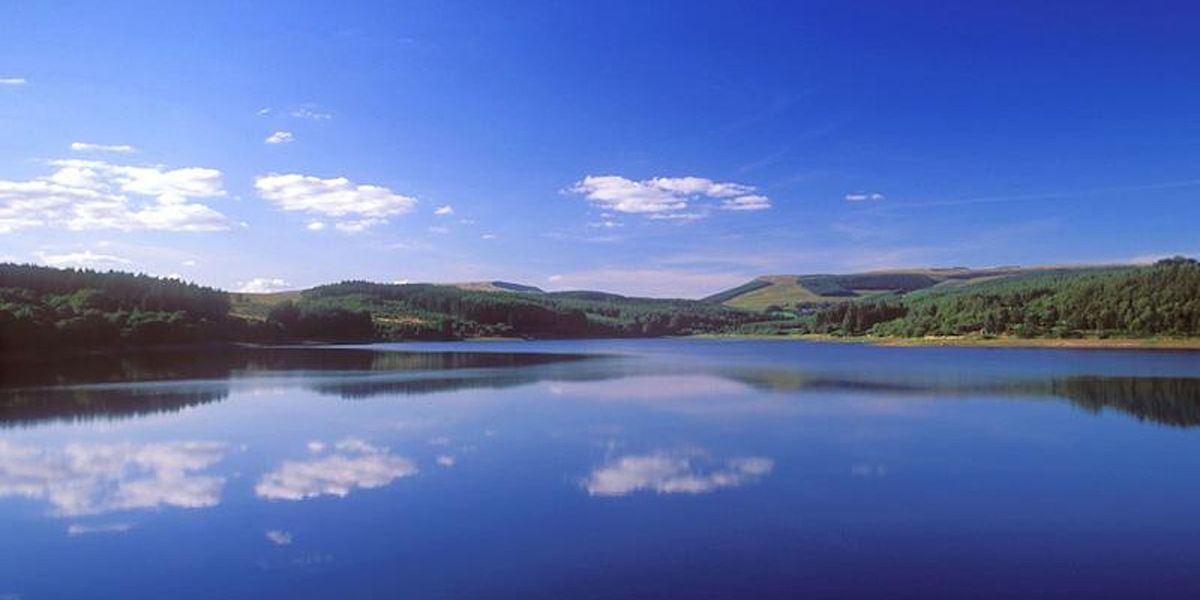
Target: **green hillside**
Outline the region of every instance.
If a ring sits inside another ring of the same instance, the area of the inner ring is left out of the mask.
[[[705,301],[629,297],[597,291],[543,292],[524,286],[494,282],[480,288],[429,284],[384,284],[352,280],[303,290],[268,294],[230,293],[181,281],[136,274],[0,264],[0,353],[207,342],[248,342],[444,340],[499,336],[529,338],[647,337],[670,335],[807,333],[843,336],[1005,336],[1038,338],[1200,336],[1200,263],[1177,257],[1150,266],[908,270],[852,274],[765,277]]]
[[[793,331],[852,336],[869,335],[909,338],[932,336],[1006,336],[1032,338],[1120,337],[1139,338],[1158,336],[1189,337],[1200,335],[1200,262],[1180,257],[1160,261],[1153,266],[1074,270],[1044,270],[1011,277],[993,278],[968,285],[934,286],[907,294],[828,305],[793,323]]]
[[[446,284],[447,286],[469,291],[498,292],[507,292],[537,294],[544,293],[543,289],[533,286],[497,280],[498,281],[492,281],[465,282]]]
[[[290,305],[302,310],[343,310],[370,314],[380,339],[449,339],[496,336],[538,337],[617,337],[675,335],[732,330],[747,323],[765,320],[767,316],[700,301],[628,297],[600,292],[511,293],[513,289],[535,289],[513,284],[494,290],[464,289],[458,286],[425,284],[383,284],[361,281],[349,281],[304,290],[298,298],[273,308],[267,316],[269,323],[280,306]]]
[[[703,300],[745,310],[763,311],[770,308],[788,310],[817,308],[821,305],[891,295],[900,295],[933,288],[955,288],[990,281],[1019,278],[1056,273],[1072,273],[1106,271],[1116,267],[1106,266],[1052,266],[1048,267],[1000,267],[984,269],[972,269],[960,267],[880,271],[846,274],[773,275],[760,277],[743,285],[707,297]]]
[[[663,336],[735,331],[746,324],[767,320],[769,316],[693,300],[634,298],[600,292],[545,293],[531,286],[495,281],[484,284],[383,284],[361,281],[348,281],[305,290],[263,294],[230,293],[172,279],[126,273],[52,268],[32,265],[0,264],[0,353],[61,349],[132,347],[167,343],[424,340],[441,340],[501,336],[535,338]]]
[[[65,347],[78,348],[105,345],[138,345],[229,340],[243,335],[243,321],[229,317],[230,300],[226,292],[173,279],[126,273],[51,268],[31,265],[0,264],[0,353]]]

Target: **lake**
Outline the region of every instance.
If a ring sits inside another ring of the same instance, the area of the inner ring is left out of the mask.
[[[3,600],[57,598],[969,598],[1200,597],[1200,353],[1013,349],[898,348],[774,341],[634,340],[374,345],[361,347],[246,349],[205,354],[163,352],[52,364],[7,364],[0,375],[0,593]]]

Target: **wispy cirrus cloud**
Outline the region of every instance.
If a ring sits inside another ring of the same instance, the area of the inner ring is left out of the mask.
[[[67,267],[71,266],[82,267],[94,267],[127,265],[132,264],[131,260],[114,255],[95,253],[90,250],[60,254],[50,254],[43,252],[35,252],[34,254],[42,262],[53,267]]]
[[[0,86],[15,87],[23,86],[28,83],[27,79],[23,77],[0,77]]]
[[[293,117],[313,121],[327,121],[332,120],[334,115],[330,112],[311,107],[300,107],[289,111],[288,115]]]
[[[267,530],[264,535],[269,542],[278,546],[286,546],[291,544],[295,537],[289,532],[278,530]]]
[[[132,525],[128,523],[102,523],[100,524],[70,524],[66,531],[68,536],[75,537],[85,535],[112,533],[126,533],[132,529]]]
[[[73,142],[69,145],[71,150],[77,152],[100,152],[119,153],[123,154],[134,153],[138,151],[136,147],[126,144],[102,144],[83,142]]]
[[[763,195],[757,194],[750,194],[731,198],[724,199],[719,207],[725,210],[744,211],[752,211],[765,210],[771,208],[771,204],[769,198]]]
[[[1186,189],[1200,187],[1200,179],[1186,179],[1151,183],[1034,193],[968,197],[919,201],[887,203],[885,210],[904,210],[992,204],[1054,201],[1083,201],[1097,196]],[[1154,197],[1148,197],[1143,200],[1150,200]]]
[[[388,222],[388,218],[405,214],[413,210],[418,201],[414,198],[396,193],[383,186],[357,184],[344,177],[324,179],[300,174],[274,174],[257,177],[255,187],[261,197],[286,211],[302,212],[310,215],[338,218],[335,228],[348,233],[358,232]]]
[[[770,198],[757,193],[754,186],[739,183],[719,182],[700,177],[660,177],[642,180],[634,180],[614,175],[594,176],[589,174],[566,190],[571,193],[582,195],[595,206],[615,212],[639,214],[658,219],[671,219],[678,215],[701,218],[707,215],[707,209],[714,208],[721,210],[748,211],[771,209]]]
[[[886,196],[882,193],[874,192],[857,191],[845,194],[844,200],[848,202],[873,202],[885,200]]]
[[[161,166],[122,165],[96,160],[63,159],[48,162],[55,170],[49,175],[25,181],[0,180],[0,233],[36,227],[61,227],[77,231],[98,229],[180,231],[192,232],[229,230],[229,220],[221,213],[194,199],[225,197],[221,170],[196,167],[172,169]]]
[[[751,278],[750,274],[739,271],[711,270],[684,268],[662,268],[653,266],[644,268],[630,268],[614,267],[562,273],[550,276],[547,280],[554,289],[594,289],[635,295],[695,298],[706,296],[742,283]]]

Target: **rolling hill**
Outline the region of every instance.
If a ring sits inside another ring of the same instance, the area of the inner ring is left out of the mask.
[[[1025,267],[1009,266],[979,269],[959,267],[877,271],[847,274],[772,275],[759,277],[745,284],[707,297],[702,300],[745,310],[763,310],[769,307],[791,308],[822,305],[878,296],[907,293],[934,288],[952,288],[974,285],[982,282],[1012,279],[1056,273],[1062,274],[1105,271],[1118,267],[1103,265],[1091,266],[1045,266]]]
[[[31,265],[0,264],[0,352],[192,343],[328,341],[439,340],[487,337],[556,338],[623,337],[704,334],[803,334],[908,337],[979,335],[1058,338],[1088,336],[1099,337],[1200,336],[1200,262],[1178,256],[1150,265],[917,269],[848,274],[782,275],[763,277],[703,301],[629,297],[597,291],[546,292],[515,284],[383,284],[364,281],[345,281],[302,290],[265,294],[231,293],[171,279],[130,273],[61,269]]]
[[[447,286],[469,291],[496,292],[508,292],[540,294],[545,291],[535,286],[496,280],[498,281],[487,281],[465,282],[443,284]]]
[[[621,337],[731,331],[744,324],[769,319],[768,315],[695,300],[640,298],[593,291],[547,292],[535,287],[499,281],[445,284],[412,283],[384,284],[362,281],[347,281],[296,291],[265,294],[230,293],[232,315],[254,323],[281,324],[284,330],[305,330],[299,337],[318,338],[343,326],[352,329],[366,324],[353,321],[353,314],[366,314],[380,339],[451,339],[500,336],[531,337]],[[347,340],[360,333],[326,335]]]

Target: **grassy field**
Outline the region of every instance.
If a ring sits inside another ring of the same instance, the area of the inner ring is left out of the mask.
[[[759,279],[770,285],[737,296],[723,303],[728,306],[748,310],[762,310],[773,305],[780,306],[798,303],[813,303],[843,301],[848,298],[830,298],[821,296],[802,286],[796,276],[767,276]]]
[[[272,293],[234,293],[230,294],[231,305],[230,314],[236,317],[252,320],[265,320],[271,308],[276,305],[288,301],[298,301],[301,296],[301,291],[288,291]]]
[[[763,310],[770,306],[789,307],[799,304],[830,304],[889,294],[928,290],[951,290],[994,281],[1048,274],[1112,269],[1107,265],[1092,266],[1062,266],[1000,267],[981,269],[953,268],[933,268],[892,270],[834,275],[777,275],[763,276],[735,288],[710,296],[707,300],[746,310]]]

